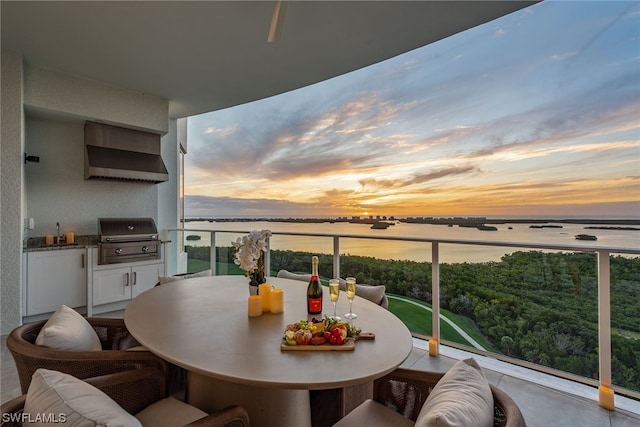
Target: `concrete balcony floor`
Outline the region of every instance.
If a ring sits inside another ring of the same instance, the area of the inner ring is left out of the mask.
[[[456,361],[473,356],[481,366],[489,382],[497,386],[511,396],[519,407],[529,427],[640,427],[640,402],[616,395],[616,411],[608,411],[598,406],[597,399],[597,392],[595,388],[543,374],[483,356],[473,355],[463,351],[444,346],[440,347],[441,354],[436,357],[428,355],[427,342],[414,338],[414,347],[410,355],[401,366],[407,368],[443,372],[449,369]],[[0,349],[1,353],[0,400],[4,402],[21,394],[15,365],[12,357],[6,346],[6,336],[2,336]],[[122,312],[102,314],[105,317],[122,317]]]

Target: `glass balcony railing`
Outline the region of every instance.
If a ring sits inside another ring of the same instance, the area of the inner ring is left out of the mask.
[[[349,235],[285,232],[274,232],[265,258],[266,270],[274,277],[280,269],[308,273],[311,254],[320,256],[320,274],[323,278],[356,276],[358,283],[384,284],[390,301],[389,309],[402,320],[416,337],[481,354],[600,388],[601,401],[609,389],[633,399],[640,398],[640,250],[592,245],[568,245]],[[178,239],[171,239],[183,247],[175,247],[175,253],[182,253],[182,258],[177,260],[179,271],[195,272],[211,268],[214,274],[244,274],[233,262],[232,241],[247,233],[216,230],[170,230]]]

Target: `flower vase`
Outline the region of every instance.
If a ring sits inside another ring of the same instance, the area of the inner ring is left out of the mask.
[[[258,287],[257,285],[253,285],[250,281],[249,286],[249,296],[258,295]]]
[[[257,268],[249,273],[249,291],[250,295],[258,295],[258,286],[263,283],[266,283],[264,272],[264,268],[263,257],[261,254],[257,261]]]

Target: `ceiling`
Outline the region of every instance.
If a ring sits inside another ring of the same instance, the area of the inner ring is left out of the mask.
[[[267,39],[276,1],[42,1],[9,1],[1,0],[1,48],[21,52],[26,63],[57,70],[65,73],[168,99],[171,118],[180,118],[229,107],[279,94],[358,69],[433,42],[535,3],[528,1],[288,1],[283,40],[268,44]]]

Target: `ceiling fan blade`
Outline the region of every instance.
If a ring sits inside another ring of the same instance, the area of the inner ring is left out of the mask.
[[[281,41],[283,36],[284,26],[288,4],[288,0],[278,0],[276,3],[272,19],[268,37],[268,42]]]

